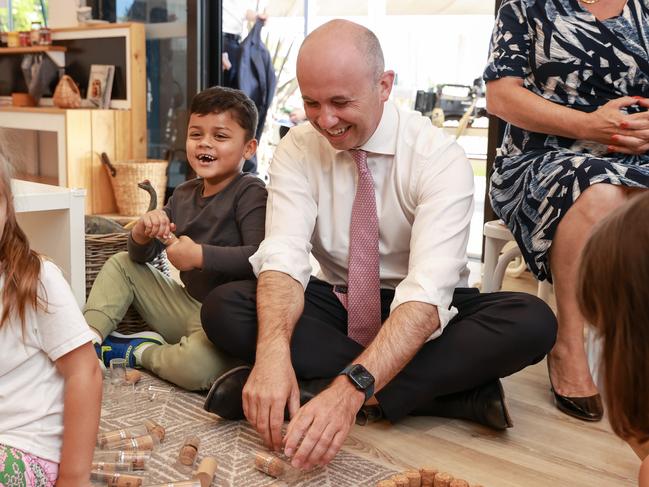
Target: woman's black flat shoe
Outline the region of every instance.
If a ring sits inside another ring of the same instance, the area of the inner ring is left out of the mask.
[[[564,413],[581,420],[594,422],[602,420],[603,415],[603,407],[600,394],[596,394],[592,396],[584,397],[569,397],[560,395],[552,389],[553,394],[557,408]]]

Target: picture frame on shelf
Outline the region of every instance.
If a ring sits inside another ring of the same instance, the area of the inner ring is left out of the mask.
[[[105,109],[110,107],[111,95],[115,69],[115,65],[106,65],[92,64],[90,70],[90,74],[88,79],[88,83],[86,99],[92,107]]]

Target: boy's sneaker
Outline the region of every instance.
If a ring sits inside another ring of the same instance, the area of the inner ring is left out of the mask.
[[[167,343],[160,334],[150,331],[146,331],[133,334],[123,334],[116,332],[109,334],[101,345],[100,360],[104,363],[106,367],[109,367],[111,358],[123,358],[127,360],[128,366],[134,368],[139,366],[136,362],[134,353],[141,345],[149,344],[162,345]]]

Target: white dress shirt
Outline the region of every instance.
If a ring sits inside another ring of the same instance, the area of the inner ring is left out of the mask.
[[[255,10],[255,3],[251,0],[224,0],[222,8],[222,31],[229,34],[242,35],[244,23],[246,19],[246,14],[247,10]]]
[[[379,242],[381,287],[395,290],[391,311],[404,302],[414,301],[437,305],[441,326],[430,338],[438,336],[457,310],[450,306],[454,289],[466,285],[468,275],[466,250],[473,207],[473,176],[471,167],[462,148],[418,112],[402,110],[389,100],[385,104],[381,121],[373,135],[361,148],[368,152],[368,166],[374,181],[380,238]],[[278,146],[270,165],[265,239],[250,260],[256,275],[271,270],[284,272],[306,287],[312,270],[308,255],[311,251],[322,267],[316,277],[334,285],[346,285],[351,211],[356,189],[357,171],[351,155],[346,151],[335,150],[309,123],[291,129]]]

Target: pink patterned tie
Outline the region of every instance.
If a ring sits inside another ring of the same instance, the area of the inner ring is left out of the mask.
[[[369,345],[378,332],[381,326],[381,312],[379,266],[379,233],[374,186],[372,176],[368,169],[367,162],[367,152],[360,150],[351,150],[350,152],[357,166],[358,174],[358,181],[356,193],[352,209],[350,229],[350,243],[348,267],[348,292],[347,296],[348,322],[348,336],[364,346]]]

